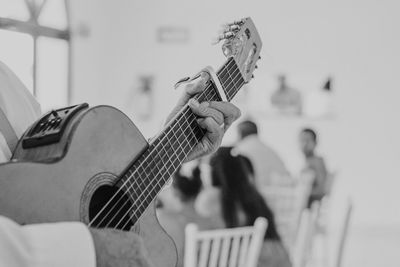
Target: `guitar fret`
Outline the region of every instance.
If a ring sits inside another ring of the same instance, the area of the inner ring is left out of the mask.
[[[166,177],[162,177],[164,181],[167,181],[172,174],[173,174],[170,170],[171,166],[173,166],[174,159],[173,161],[172,157],[168,157],[168,162],[165,166]],[[167,156],[168,155],[170,155],[174,153],[175,152],[168,152]],[[168,151],[172,151],[172,147],[171,149]],[[165,176],[165,173],[164,174]]]
[[[144,198],[146,199],[135,209],[141,212],[139,213],[143,213],[148,205],[151,203],[151,199],[154,199],[157,194],[162,187],[160,183],[157,182],[155,186],[153,187],[151,191],[145,191],[145,192],[152,197],[148,198]],[[190,140],[194,140],[195,137],[193,135],[192,138],[188,140],[189,139],[185,139],[188,141],[187,144],[190,148],[191,141],[190,143]],[[185,144],[185,148],[181,150],[181,153],[185,154],[186,149],[186,145]],[[141,216],[134,216],[133,220],[134,218],[135,222]],[[179,163],[176,167],[175,165],[175,169],[178,168],[181,162],[179,162]],[[171,175],[173,174],[169,174],[169,176]]]
[[[232,59],[229,59],[227,63],[228,64],[223,65],[221,69],[219,70],[217,74],[223,87],[223,89],[226,95],[227,95],[227,90],[226,83],[229,77],[228,76],[228,70],[227,68],[230,64],[231,66]]]
[[[229,78],[229,84],[230,86],[231,87],[227,88],[227,92],[229,96],[229,94],[230,89],[236,90],[235,85],[235,84],[231,75],[227,69],[227,73]]]
[[[155,192],[158,192],[158,189],[156,188],[155,187],[153,191],[155,191],[151,193],[155,194],[153,193]],[[190,146],[190,142],[186,143]],[[182,153],[184,153],[185,149],[184,150],[183,148]],[[161,189],[161,188],[160,187],[160,189]]]
[[[167,138],[167,142],[170,148],[171,152],[172,153],[168,154],[168,160],[171,164],[172,166],[175,160],[174,157],[176,157],[174,149],[173,143],[171,143],[171,139],[170,137],[171,133],[170,133]]]
[[[183,150],[181,144],[177,141],[178,139],[177,132],[174,132],[174,138],[175,142],[174,143],[174,147],[177,149],[178,153],[175,153],[177,160],[177,162],[179,162],[184,159],[181,159],[180,156],[180,151],[182,151]],[[178,126],[179,128],[181,127],[179,126]],[[175,164],[174,167],[175,169]]]
[[[243,86],[244,82],[243,76],[242,76],[238,67],[235,61],[231,58],[228,63],[223,66],[218,73],[218,77],[219,76],[224,88],[223,88],[229,101],[235,96],[239,89]]]
[[[182,125],[184,124],[179,124],[179,130],[180,133],[177,138],[178,141],[182,152],[183,152],[183,158],[184,160],[190,151],[187,151],[186,145],[184,141],[187,141],[184,134],[184,129],[182,129]]]

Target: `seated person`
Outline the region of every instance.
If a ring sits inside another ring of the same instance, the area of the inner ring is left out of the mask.
[[[30,266],[37,267],[83,266],[87,267],[98,266],[152,266],[143,245],[141,238],[133,232],[127,232],[109,229],[103,229],[89,228],[81,222],[65,222],[29,225],[21,226],[0,214],[0,266],[15,267],[13,266],[24,267]],[[40,116],[40,106],[34,98],[10,69],[0,62],[0,163],[9,161],[18,139],[30,124]],[[195,114],[203,118],[200,125],[207,129],[207,133],[200,143],[188,156],[189,160],[214,151],[219,145],[223,136],[223,132],[218,124],[214,120],[212,114],[222,116],[228,126],[236,119],[239,113],[236,107],[228,103],[210,103],[206,105],[190,101],[190,106]],[[206,79],[202,77],[186,84],[184,93],[175,109],[171,114],[170,118],[188,102],[191,97],[205,88]]]
[[[282,243],[276,228],[273,213],[257,190],[252,182],[251,171],[249,168],[249,162],[245,157],[238,155],[231,155],[232,149],[224,146],[211,156],[210,162],[212,183],[213,187],[205,190],[199,195],[196,204],[196,208],[200,214],[207,216],[221,218],[227,228],[253,225],[257,217],[265,217],[268,221],[268,227],[265,236],[264,244],[260,255],[259,266],[278,267],[292,266],[289,256]]]
[[[236,145],[234,149],[236,154],[240,154],[249,159],[254,168],[254,176],[257,187],[262,186],[278,186],[290,184],[293,182],[287,169],[283,161],[276,151],[262,141],[259,136],[257,124],[250,120],[246,120],[238,123],[237,129],[240,140]]]
[[[175,201],[169,200],[173,202],[178,201],[179,205],[173,204],[169,208],[169,203],[166,201],[163,202],[163,207],[157,210],[157,216],[161,225],[172,238],[177,246],[178,254],[178,266],[183,266],[183,261],[185,233],[185,228],[188,223],[196,223],[200,229],[214,229],[222,227],[222,222],[217,219],[209,218],[199,215],[195,210],[194,206],[195,200],[202,188],[202,182],[200,176],[200,169],[196,166],[189,177],[185,176],[179,171],[174,175],[172,185],[169,189]]]
[[[302,171],[307,176],[311,176],[312,186],[310,196],[308,202],[308,207],[311,207],[312,201],[320,201],[326,193],[327,175],[327,170],[323,158],[315,153],[315,151],[317,144],[317,135],[315,131],[309,128],[304,128],[300,133],[299,139],[300,143],[301,149],[305,157],[305,166]]]

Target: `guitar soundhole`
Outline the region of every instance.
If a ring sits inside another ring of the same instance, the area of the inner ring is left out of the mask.
[[[98,188],[94,193],[91,199],[89,206],[89,219],[90,221],[94,220],[91,225],[95,227],[102,228],[112,228],[129,231],[134,223],[131,219],[131,211],[132,203],[129,197],[121,190],[118,193],[118,188],[114,186],[107,185],[103,185]]]

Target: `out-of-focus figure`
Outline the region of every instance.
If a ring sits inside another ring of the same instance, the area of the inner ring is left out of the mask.
[[[248,158],[253,166],[255,174],[255,183],[257,187],[279,185],[291,183],[291,177],[283,161],[277,153],[263,142],[259,139],[257,126],[253,121],[247,120],[242,122],[238,126],[238,133],[240,140],[234,149],[234,153],[242,155]]]
[[[212,187],[206,188],[199,194],[196,203],[196,208],[199,213],[215,218],[222,218],[225,227],[236,227],[253,225],[257,217],[265,217],[268,221],[268,227],[266,232],[264,244],[261,252],[259,266],[279,267],[291,266],[290,258],[286,250],[282,244],[280,237],[277,231],[274,219],[274,215],[252,182],[251,171],[249,167],[249,163],[242,155],[232,155],[232,148],[228,147],[222,147],[210,159]]]
[[[171,195],[168,197],[175,199],[163,202],[163,207],[157,210],[157,215],[160,223],[166,231],[172,238],[174,241],[178,251],[178,265],[179,267],[183,266],[184,242],[185,238],[184,234],[185,226],[189,223],[196,223],[200,229],[214,229],[223,227],[222,221],[218,218],[209,218],[199,215],[194,208],[194,203],[196,198],[202,187],[202,182],[200,176],[200,171],[198,167],[195,167],[191,176],[185,176],[179,170],[174,176],[172,185],[169,189]],[[170,207],[169,203],[175,203]]]
[[[320,201],[324,196],[326,194],[327,178],[328,175],[324,160],[321,156],[318,156],[315,152],[318,140],[316,132],[314,130],[309,128],[304,128],[300,133],[299,140],[302,151],[305,157],[305,166],[302,172],[308,176],[312,176],[312,187],[310,197],[308,203],[309,208],[313,201]]]
[[[281,113],[287,115],[300,115],[302,111],[302,99],[301,95],[299,91],[295,89],[290,87],[287,83],[286,76],[281,74],[278,78],[279,83],[278,88],[271,96],[271,104]]]

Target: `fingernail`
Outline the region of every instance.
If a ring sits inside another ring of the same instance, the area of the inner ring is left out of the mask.
[[[203,84],[206,85],[208,83],[209,79],[209,74],[206,72],[202,72],[202,76],[201,74]]]
[[[199,103],[196,99],[193,98],[189,100],[189,105],[193,107],[199,107],[200,104]]]
[[[202,102],[202,105],[205,107],[207,107],[211,104],[208,102]]]

